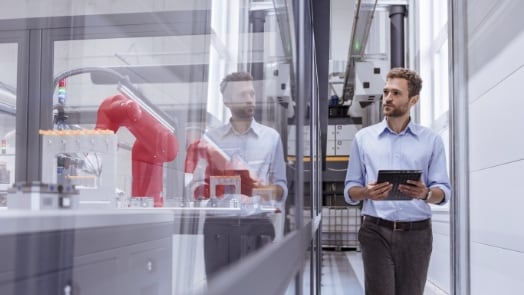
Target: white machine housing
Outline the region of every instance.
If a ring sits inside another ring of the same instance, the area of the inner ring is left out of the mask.
[[[23,210],[45,210],[68,209],[75,209],[79,207],[79,191],[70,185],[63,185],[39,183],[35,182],[36,183],[21,183],[15,184],[12,188],[8,190],[7,203],[8,209]]]
[[[355,101],[372,101],[377,100],[381,97],[386,80],[386,76],[389,69],[389,60],[368,60],[355,63]]]
[[[49,131],[41,131],[42,141],[42,182],[47,183],[58,183],[58,179],[57,155],[69,153],[74,154],[94,154],[101,157],[103,164],[98,175],[94,177],[93,181],[96,185],[92,187],[84,186],[78,187],[80,192],[79,208],[116,208],[116,182],[117,136],[112,131],[106,130],[51,130]]]

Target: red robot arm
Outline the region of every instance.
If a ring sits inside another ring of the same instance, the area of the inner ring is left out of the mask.
[[[185,164],[185,173],[195,173],[200,163],[204,163],[205,167],[203,178],[204,183],[195,188],[193,194],[193,198],[197,200],[210,198],[210,188],[209,186],[210,176],[228,176],[239,175],[241,178],[241,193],[247,196],[251,196],[253,188],[255,185],[256,181],[250,177],[247,167],[236,167],[217,150],[213,145],[209,144],[204,140],[198,140],[188,146]],[[217,197],[223,197],[225,189],[223,185],[218,185],[216,188]]]
[[[109,129],[116,133],[120,127],[125,127],[135,136],[136,140],[132,149],[132,197],[153,197],[155,207],[163,207],[162,189],[163,171],[163,163],[174,160],[177,154],[179,146],[178,142],[174,134],[147,112],[142,109],[137,103],[121,95],[115,95],[104,100],[98,109],[97,116],[96,129]]]

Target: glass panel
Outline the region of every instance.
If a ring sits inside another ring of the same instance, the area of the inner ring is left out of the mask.
[[[286,295],[305,294],[314,294],[312,287],[315,282],[311,282],[311,263],[310,259],[312,253],[308,251],[308,255],[304,262],[304,269],[300,270],[298,275],[302,275],[302,284],[300,287],[303,293],[298,293],[296,281],[292,281],[288,286],[284,294]]]
[[[420,72],[424,82],[420,103],[421,124],[430,127],[440,135],[444,142],[447,158],[449,163],[449,152],[450,148],[449,135],[449,74],[447,20],[447,1],[421,1],[418,10],[420,26],[419,36],[420,40]],[[433,250],[428,273],[428,288],[435,287],[450,293],[450,264],[450,219],[449,204],[442,206],[432,206],[433,242]],[[450,174],[448,163],[448,176]]]
[[[15,176],[16,134],[15,130],[16,124],[16,90],[17,80],[18,58],[18,43],[0,43],[0,68],[3,68],[0,72],[0,165],[0,206],[5,208],[6,204],[7,190],[13,186]]]
[[[53,39],[53,130],[42,131],[42,183],[59,185],[79,194],[66,201],[87,214],[87,224],[100,223],[90,233],[74,227],[75,245],[73,256],[73,276],[79,276],[90,268],[106,270],[110,289],[119,295],[134,287],[155,290],[160,294],[183,293],[205,289],[210,279],[250,254],[280,239],[291,230],[293,192],[289,184],[295,171],[289,168],[288,121],[293,121],[294,105],[290,84],[292,67],[289,44],[283,44],[276,12],[271,4],[247,6],[245,1],[213,1],[209,22],[212,34],[196,35],[178,35],[159,24],[152,36],[135,36],[135,32],[123,28],[121,33],[102,32],[95,38],[81,39],[90,34],[64,33],[63,29],[50,30]],[[143,278],[131,278],[135,267],[155,274],[155,282],[148,285]],[[113,262],[114,257],[128,261],[125,267]],[[128,243],[128,245],[109,249],[108,243]],[[95,249],[87,243],[89,236],[100,247]],[[96,279],[91,274],[85,280]],[[122,19],[134,17],[123,14]],[[127,279],[123,285],[119,277]]]
[[[27,122],[20,122],[29,134],[16,134],[18,140],[29,143],[17,152],[26,154],[28,165],[17,171],[42,168],[40,181],[20,183],[7,193],[9,202],[6,212],[0,216],[3,225],[1,233],[0,294],[40,293],[45,294],[189,294],[206,290],[212,279],[264,247],[283,241],[284,236],[294,230],[295,206],[296,187],[303,184],[291,184],[297,172],[292,150],[302,143],[288,140],[291,122],[295,121],[295,105],[312,103],[296,99],[291,89],[295,56],[291,1],[208,1],[123,1],[50,0],[44,4],[21,0],[0,16],[0,38],[11,28],[26,33],[28,45],[22,50],[15,44],[0,44],[0,111],[2,138],[0,153],[0,182],[10,188],[14,182],[15,94],[17,67],[20,62],[24,88],[18,90]],[[318,181],[317,162],[307,168],[307,182]],[[317,138],[316,133],[305,137],[306,150]],[[319,156],[306,151],[310,163]],[[305,194],[319,193],[318,184]],[[30,135],[42,128],[37,140]],[[29,102],[32,98],[39,103],[39,108]],[[305,222],[311,221],[308,207]],[[51,88],[50,93],[38,93]]]
[[[433,10],[431,11],[432,15],[433,23],[433,35],[432,33],[433,38],[435,38],[440,34],[442,29],[445,29],[444,25],[446,25],[447,21],[448,5],[447,7],[448,2],[446,1],[431,1],[433,6]]]
[[[435,62],[435,79],[434,83],[435,87],[434,102],[434,118],[437,119],[442,115],[446,115],[446,120],[448,119],[446,114],[449,110],[449,85],[448,62],[448,43],[447,39],[435,54],[434,56]]]
[[[0,19],[62,16],[81,15],[115,14],[130,13],[171,11],[202,10],[209,9],[211,1],[207,0],[181,1],[149,0],[151,1],[135,0],[121,0],[115,1],[93,0],[52,0],[35,2],[31,0],[21,0],[13,3],[4,9],[0,15]]]
[[[165,37],[120,38],[65,41],[56,41],[54,51],[56,88],[54,98],[54,129],[110,129],[117,132],[118,143],[116,180],[114,184],[120,195],[130,202],[129,198],[134,196],[153,197],[156,206],[161,206],[164,201],[182,200],[184,195],[183,178],[183,161],[184,151],[180,148],[176,162],[174,156],[179,146],[186,146],[186,129],[190,137],[195,135],[194,127],[201,123],[198,116],[196,122],[188,122],[190,115],[199,115],[204,109],[207,92],[207,79],[203,78],[209,44],[209,36],[171,36]],[[161,178],[153,183],[135,173],[136,180],[142,182],[141,186],[132,185],[132,172],[135,168],[145,172],[155,169],[155,175]],[[141,167],[131,160],[136,157],[143,158],[142,162],[159,164],[158,169],[153,166]],[[141,206],[149,203],[131,202]],[[145,113],[144,115],[135,114],[131,111]],[[194,74],[188,74],[184,71],[193,71]]]

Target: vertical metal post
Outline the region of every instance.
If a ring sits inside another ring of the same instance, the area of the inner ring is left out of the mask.
[[[326,161],[325,159],[326,151],[328,116],[328,99],[329,87],[328,83],[329,69],[329,54],[331,15],[331,8],[330,1],[316,0],[312,0],[312,20],[314,32],[314,48],[315,71],[312,71],[313,77],[311,78],[313,87],[312,108],[311,114],[312,120],[317,126],[312,129],[312,146],[317,146],[311,162],[314,169],[311,170],[316,172],[312,181],[317,182],[313,191],[312,208],[316,211],[311,213],[315,216],[322,211],[322,173],[326,166]],[[314,258],[315,264],[312,263],[312,275],[311,280],[315,282],[315,294],[321,294],[322,248],[321,226],[322,222],[321,219],[319,228],[315,232],[311,247],[315,253]],[[314,162],[318,165],[313,166]]]
[[[17,169],[23,167],[21,171],[17,171],[16,175],[17,177],[16,181],[40,181],[41,177],[41,149],[38,129],[42,128],[41,121],[41,115],[43,111],[44,103],[41,98],[50,94],[47,92],[43,92],[42,77],[44,75],[42,64],[50,58],[43,54],[44,35],[42,29],[36,29],[29,32],[29,61],[28,66],[30,70],[28,76],[28,89],[27,104],[19,111],[25,111],[27,115],[27,123],[26,127],[23,131],[27,137],[26,147],[22,150],[26,151],[25,155],[18,154],[18,142],[17,145]],[[23,166],[18,166],[23,161],[18,158],[26,156],[26,160]],[[49,106],[49,116],[52,112],[52,103]]]
[[[307,32],[306,11],[306,1],[299,0],[295,0],[293,4],[295,11],[297,44],[296,49],[296,86],[297,100],[295,117],[296,123],[296,158],[294,178],[295,187],[295,223],[298,230],[304,226],[303,214],[304,200],[304,190],[303,186],[304,180],[304,150],[303,146],[304,140],[303,128],[305,121],[305,105],[308,101],[307,96],[308,85],[306,75],[308,74],[306,66],[307,64],[307,56],[306,52],[307,48],[306,36]],[[295,281],[295,294],[299,295],[303,293],[303,272],[298,272]]]
[[[46,31],[42,29],[33,29],[28,31],[27,44],[28,51],[22,51],[22,57],[20,73],[25,77],[24,81],[19,81],[17,86],[21,87],[18,93],[20,96],[17,100],[17,140],[16,147],[17,155],[15,160],[16,164],[15,181],[41,181],[41,162],[42,157],[41,152],[41,145],[39,129],[47,129],[52,127],[52,101],[53,61],[53,43]]]
[[[28,87],[30,71],[29,63],[30,49],[29,50],[30,36],[29,31],[24,31],[24,35],[19,44],[18,45],[18,65],[16,99],[16,148],[15,167],[15,182],[23,181],[27,180],[26,176],[28,164],[27,149],[28,144],[27,140],[28,120],[27,103],[29,95]]]
[[[390,41],[391,43],[391,68],[398,67],[405,67],[405,49],[404,26],[404,19],[406,15],[406,9],[405,5],[390,5],[389,15],[391,23]]]
[[[252,36],[253,40],[252,45],[252,64],[251,73],[255,81],[256,80],[264,80],[264,66],[263,62],[264,58],[264,35],[262,34],[265,30],[264,28],[267,12],[268,11],[262,10],[250,11],[250,21],[252,24]]]
[[[316,63],[316,71],[318,79],[318,94],[320,121],[320,139],[322,156],[326,154],[328,116],[329,74],[330,39],[331,11],[330,1],[313,0],[313,14],[314,36]],[[326,162],[324,156],[322,159],[322,170],[325,170]]]
[[[458,1],[448,0],[449,14],[448,21],[449,39],[449,54],[451,63],[450,72],[451,81],[450,94],[450,133],[451,177],[453,189],[452,194],[450,216],[451,222],[450,226],[451,238],[451,293],[456,295],[463,294],[470,294],[470,246],[469,223],[469,159],[468,155],[469,145],[468,123],[467,68],[467,27],[466,1]]]

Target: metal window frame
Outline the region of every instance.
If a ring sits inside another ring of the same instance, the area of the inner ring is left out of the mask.
[[[451,294],[470,294],[470,253],[469,208],[469,159],[468,155],[469,145],[468,123],[467,62],[467,1],[456,1],[448,0],[448,9],[449,55],[451,63],[450,72],[450,132],[451,176],[453,188],[450,207],[451,229]]]
[[[16,144],[15,148],[17,152],[15,158],[15,180],[20,179],[19,176],[24,174],[27,169],[29,161],[25,155],[29,144],[27,140],[28,120],[28,113],[25,111],[28,107],[28,102],[27,98],[29,95],[28,91],[29,69],[28,65],[29,49],[29,41],[30,35],[28,31],[19,29],[0,33],[0,43],[17,43],[18,45],[17,75],[16,88],[16,115],[15,119],[17,128],[16,137]]]

